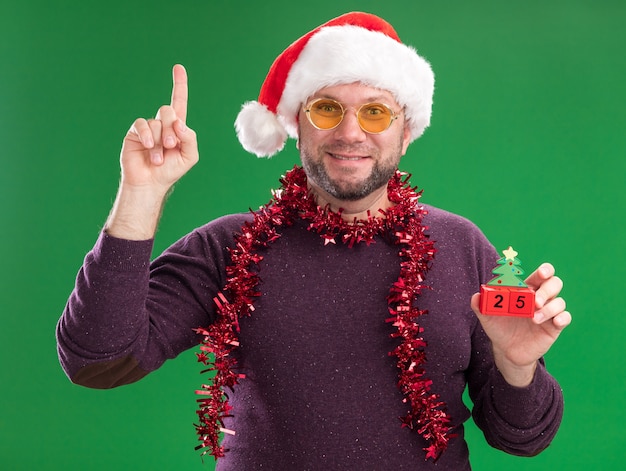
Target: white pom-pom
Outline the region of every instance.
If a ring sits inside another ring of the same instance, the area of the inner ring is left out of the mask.
[[[287,133],[285,129],[274,114],[263,105],[255,101],[244,103],[235,122],[236,133],[241,144],[245,150],[260,157],[270,157],[278,152],[283,148],[287,138]]]

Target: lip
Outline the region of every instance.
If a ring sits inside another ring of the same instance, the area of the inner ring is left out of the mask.
[[[340,154],[330,153],[329,151],[328,155],[335,159],[343,161],[358,161],[363,160],[368,158],[367,156],[357,155],[352,155]]]

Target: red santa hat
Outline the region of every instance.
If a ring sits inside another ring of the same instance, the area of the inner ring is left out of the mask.
[[[278,56],[272,65],[261,88],[258,100],[244,103],[235,123],[238,138],[244,149],[261,157],[269,157],[282,150],[288,136],[297,139],[297,121],[300,108],[305,100],[319,90],[326,87],[357,82],[391,92],[399,104],[404,107],[412,141],[421,136],[430,122],[434,84],[434,75],[428,62],[410,46],[403,44],[392,26],[383,19],[368,13],[352,12],[333,19],[309,32],[293,43]]]

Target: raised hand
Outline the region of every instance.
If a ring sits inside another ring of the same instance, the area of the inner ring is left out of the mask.
[[[135,185],[155,185],[165,192],[198,161],[198,151],[195,133],[186,126],[188,94],[187,73],[182,65],[176,65],[173,69],[173,86],[170,104],[162,106],[154,119],[139,118],[133,123],[124,140],[121,155],[122,177],[122,184]]]
[[[171,186],[183,176],[199,159],[196,135],[194,131],[186,126],[188,95],[187,73],[181,64],[173,67],[173,86],[170,104],[162,106],[154,119],[138,118],[133,124],[127,133],[123,143],[120,160],[121,164],[121,182],[114,206],[105,226],[105,230],[112,236],[134,240],[140,240],[152,238],[156,229],[164,200]]]
[[[476,294],[472,297],[471,305],[492,343],[496,364],[507,381],[515,386],[525,386],[531,382],[536,366],[536,362],[549,350],[560,334],[562,330],[571,323],[571,315],[566,310],[566,303],[559,295],[563,285],[561,279],[556,276],[554,268],[551,264],[544,263],[526,279],[526,284],[535,290],[536,311],[532,319],[502,316],[487,316],[480,314],[478,307],[480,295]]]

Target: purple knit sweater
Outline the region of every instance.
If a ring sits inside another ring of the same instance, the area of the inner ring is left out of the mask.
[[[465,386],[469,386],[474,419],[491,445],[517,455],[534,455],[549,445],[561,422],[563,399],[559,386],[541,364],[530,387],[518,388],[508,385],[494,366],[489,341],[469,306],[469,298],[489,278],[498,255],[479,230],[466,219],[429,206],[424,222],[438,252],[425,280],[430,287],[418,298],[418,307],[430,311],[420,319],[427,345],[426,376],[433,380],[432,390],[446,402],[457,435],[437,463],[425,459],[425,441],[414,431],[402,427],[399,418],[408,412],[397,387],[398,371],[389,353],[395,345],[387,314],[386,295],[399,273],[398,249],[381,238],[369,246],[327,245],[302,222],[283,230],[282,237],[262,252],[260,295],[251,317],[242,319],[238,362],[246,376],[231,395],[234,417],[225,425],[237,433],[224,439],[228,454],[215,468],[222,471],[255,469],[290,470],[365,469],[422,470],[435,469],[470,470],[462,423],[471,416],[461,399]],[[135,381],[202,340],[192,329],[209,324],[216,317],[212,299],[225,283],[225,267],[229,261],[227,248],[248,215],[232,215],[218,219],[187,235],[150,263],[152,241],[131,242],[102,234],[86,258],[57,329],[60,362],[72,381],[89,387],[108,388]]]

